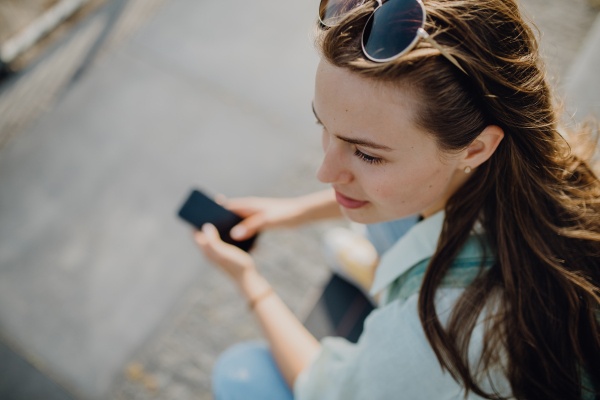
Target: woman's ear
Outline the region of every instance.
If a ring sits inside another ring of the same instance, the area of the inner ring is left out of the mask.
[[[489,125],[479,135],[467,148],[464,153],[465,155],[459,166],[460,170],[469,167],[473,169],[482,164],[490,158],[504,137],[504,131],[499,127],[495,125]]]

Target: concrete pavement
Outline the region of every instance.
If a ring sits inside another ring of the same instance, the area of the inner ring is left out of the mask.
[[[591,115],[600,118],[600,17],[598,17],[584,41],[581,49],[567,74],[566,85],[567,100],[568,111],[574,116],[576,121],[581,121]]]
[[[2,332],[52,373],[79,398],[105,399],[115,377],[120,375],[135,350],[149,338],[193,282],[201,280],[210,288],[212,276],[220,273],[203,261],[190,238],[190,229],[174,217],[177,209],[193,185],[232,196],[262,194],[296,166],[315,141],[316,130],[310,110],[316,55],[311,48],[308,34],[314,12],[310,4],[291,4],[276,11],[267,1],[231,5],[174,0],[135,39],[94,66],[69,89],[53,110],[4,148],[0,156],[0,318]],[[285,21],[278,15],[295,16]]]

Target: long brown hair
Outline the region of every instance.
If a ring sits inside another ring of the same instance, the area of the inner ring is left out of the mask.
[[[533,31],[522,17],[515,0],[424,0],[428,17],[425,29],[467,70],[468,77],[423,40],[416,48],[393,62],[379,64],[366,60],[359,45],[362,30],[375,5],[373,0],[356,9],[337,26],[318,33],[316,42],[323,58],[335,66],[346,68],[367,78],[412,90],[420,110],[414,122],[435,138],[441,151],[463,150],[490,124],[504,129],[505,137],[491,158],[474,171],[473,176],[447,203],[445,221],[437,249],[426,272],[419,296],[419,314],[425,333],[442,367],[448,370],[466,389],[486,398],[501,398],[498,393],[487,393],[481,388],[482,376],[500,365],[510,383],[513,396],[519,399],[581,399],[584,391],[593,388],[582,384],[585,372],[600,390],[600,328],[597,316],[600,303],[600,182],[586,161],[575,153],[558,131],[558,113],[554,106]],[[434,303],[436,289],[470,234],[476,220],[483,224],[496,263],[467,288],[455,306],[448,326],[444,329],[437,316]],[[482,313],[493,300],[495,312],[486,321],[482,356],[477,365],[469,365],[468,346],[472,332]]]

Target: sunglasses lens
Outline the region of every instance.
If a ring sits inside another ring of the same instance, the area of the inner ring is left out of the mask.
[[[333,26],[337,24],[347,13],[363,4],[365,0],[322,0],[319,7],[319,16],[321,23],[326,26]]]
[[[423,26],[424,10],[420,3],[415,0],[389,0],[376,10],[367,23],[365,27],[362,40],[365,53],[372,59],[376,61],[383,61],[397,56],[410,48],[417,39],[417,32],[419,28]]]

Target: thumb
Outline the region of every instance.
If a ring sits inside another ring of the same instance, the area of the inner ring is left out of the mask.
[[[263,213],[257,213],[245,219],[237,225],[231,229],[230,234],[233,239],[239,241],[247,239],[255,235],[258,231],[264,227],[265,223],[265,219]]]
[[[205,223],[202,227],[202,231],[204,234],[208,242],[213,243],[220,240],[220,236],[218,231],[214,225],[210,223]]]

